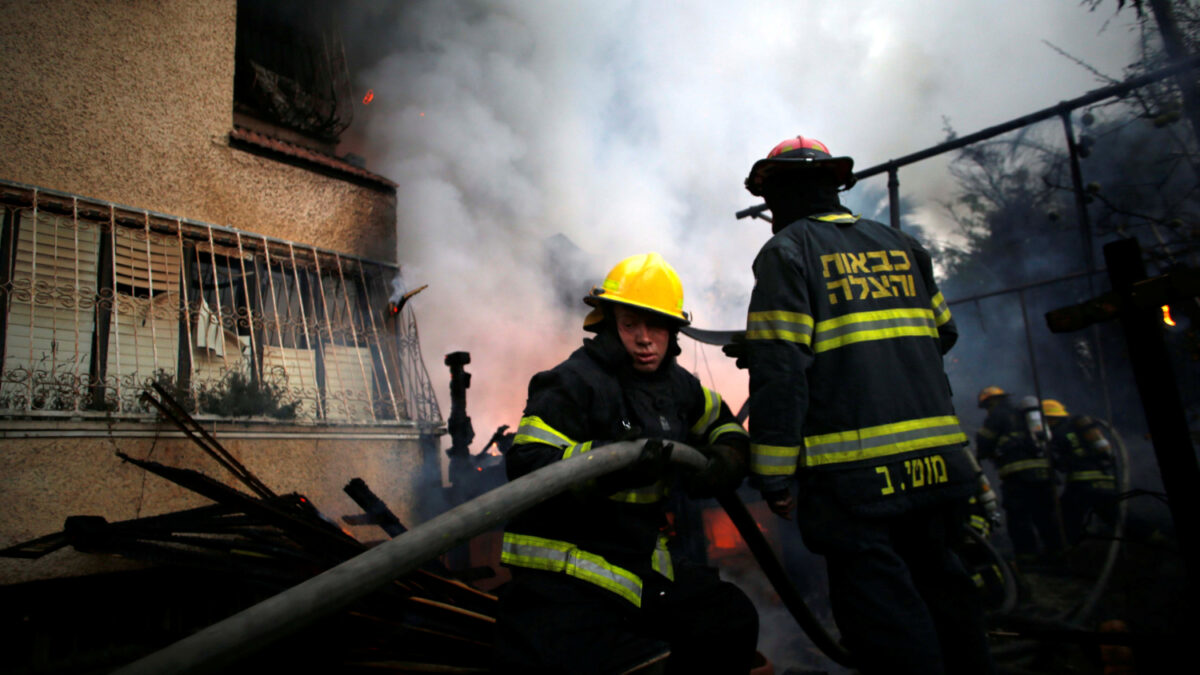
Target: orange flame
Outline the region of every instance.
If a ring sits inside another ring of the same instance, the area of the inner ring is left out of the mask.
[[[363,99],[363,104],[366,105],[371,103],[374,97],[373,89],[369,89],[365,95]]]
[[[1163,316],[1163,322],[1167,325],[1172,327],[1176,326],[1176,322],[1172,318],[1170,309],[1169,305],[1162,305],[1161,308]]]

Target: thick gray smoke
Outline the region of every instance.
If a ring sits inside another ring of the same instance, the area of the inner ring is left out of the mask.
[[[622,256],[657,250],[680,271],[698,326],[720,328],[740,325],[751,284],[749,265],[770,229],[763,221],[735,221],[733,212],[757,202],[740,185],[752,162],[789,134],[817,137],[864,168],[942,141],[944,115],[965,133],[1056,103],[1099,85],[1093,75],[1047,46],[1046,41],[1118,77],[1131,51],[1130,14],[1117,17],[1057,1],[1021,3],[906,2],[804,3],[757,1],[732,3],[442,1],[347,3],[341,22],[358,96],[373,89],[373,102],[359,106],[344,148],[367,158],[367,167],[399,183],[399,257],[409,286],[430,285],[412,304],[420,320],[422,347],[444,409],[448,408],[442,355],[458,349],[472,352],[469,409],[481,433],[518,420],[529,376],[559,361],[579,342],[583,305],[562,300],[562,267],[547,262],[548,240],[562,234],[591,262],[576,270],[595,281]],[[745,379],[714,349],[685,344],[683,364],[724,394],[735,409],[745,397]],[[901,173],[903,190],[930,225],[934,201],[950,193],[950,179],[935,161]]]

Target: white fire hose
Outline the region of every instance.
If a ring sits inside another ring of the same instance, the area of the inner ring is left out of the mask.
[[[502,523],[533,506],[572,487],[631,465],[641,454],[644,440],[614,443],[543,467],[445,512],[391,540],[366,551],[314,577],[113,672],[117,675],[153,675],[215,672],[343,608],[414,570],[430,559]],[[736,495],[729,493],[719,499],[733,518],[761,565],[765,554],[776,568],[782,569]],[[806,631],[835,660],[842,663],[848,656],[811,615],[788,582],[788,588],[779,594],[798,598],[788,606]],[[669,460],[693,469],[703,468],[707,461],[699,451],[675,441]],[[740,506],[743,518],[734,516]],[[748,519],[750,532],[742,529]]]

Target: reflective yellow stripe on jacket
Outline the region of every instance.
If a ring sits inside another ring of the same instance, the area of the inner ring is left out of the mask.
[[[501,559],[503,564],[566,574],[588,582],[615,593],[639,607],[641,603],[642,581],[638,575],[608,562],[601,556],[584,551],[569,542],[505,532],[503,537]],[[669,578],[673,578],[673,569],[664,542],[660,540],[661,549],[656,548],[652,562],[654,568]],[[671,573],[662,572],[664,568]]]
[[[701,417],[690,427],[690,433],[695,436],[706,439],[707,443],[712,444],[722,435],[733,433],[743,436],[749,435],[739,423],[728,423],[709,429],[718,419],[721,413],[722,399],[719,393],[702,386],[705,401],[705,407]]]
[[[608,500],[631,504],[645,504],[654,503],[665,499],[669,491],[665,481],[660,480],[650,485],[616,492],[608,496]]]
[[[912,336],[938,338],[937,326],[949,320],[949,309],[945,310],[944,321],[938,322],[933,309],[915,308],[898,309],[851,313],[815,323],[807,314],[777,310],[748,313],[746,339],[751,340],[780,340],[798,343],[810,347],[815,354],[859,342]]]
[[[860,216],[844,213],[834,213],[814,217],[815,220],[826,222],[855,222],[860,219]]]
[[[1087,471],[1078,471],[1067,474],[1067,481],[1115,481],[1115,477],[1102,471],[1096,470],[1089,470]]]
[[[807,346],[811,345],[814,325],[812,317],[804,313],[777,310],[769,311],[749,312],[747,318],[746,340],[781,340],[799,343]]]
[[[961,444],[967,441],[966,435],[961,431],[957,418],[951,415],[905,421],[848,431],[805,437],[804,465],[809,467],[881,458],[928,448]]]
[[[694,423],[690,429],[690,433],[696,436],[702,436],[707,428],[715,422],[719,415],[722,399],[718,393],[702,386],[705,402],[704,410],[700,418]]]
[[[542,443],[563,449],[562,459],[567,459],[577,454],[592,451],[594,441],[576,442],[544,422],[540,417],[534,416],[522,417],[517,433],[514,438],[514,443]],[[641,504],[653,503],[664,499],[668,493],[665,481],[658,481],[653,484],[643,487],[613,493],[608,499],[624,503]]]
[[[740,424],[736,423],[727,423],[714,429],[709,433],[708,442],[710,444],[714,443],[720,436],[730,433],[734,433],[748,438],[748,434]]]
[[[657,572],[673,582],[674,580],[673,563],[668,548],[669,541],[666,535],[660,534],[656,543],[656,548],[652,557],[652,568]]]
[[[818,322],[815,327],[812,346],[814,353],[824,352],[858,342],[902,337],[919,336],[939,338],[932,309],[912,308],[851,313]]]
[[[801,452],[800,446],[776,446],[751,443],[751,471],[756,474],[765,476],[774,475],[792,475],[795,471]]]
[[[581,443],[576,442],[547,424],[539,416],[528,416],[522,418],[514,438],[514,444],[531,443],[542,443],[563,449],[563,460],[579,453],[586,452],[592,449],[592,441]]]
[[[946,323],[951,319],[951,313],[942,293],[940,291],[933,296],[931,301],[931,305],[935,320],[936,326],[940,327]]]
[[[1021,471],[1039,469],[1050,469],[1050,463],[1048,459],[1042,458],[1035,458],[1011,462],[1002,466],[998,470],[999,477],[1005,477]]]

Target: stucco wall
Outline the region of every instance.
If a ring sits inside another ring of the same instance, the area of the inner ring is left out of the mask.
[[[396,261],[395,191],[369,186],[231,147],[237,0],[0,0],[0,99],[0,178],[390,262]],[[232,485],[217,463],[170,427],[133,423],[109,425],[51,418],[40,421],[0,420],[0,502],[5,508],[0,531],[0,547],[58,531],[70,515],[100,515],[112,521],[168,512],[208,502],[118,459],[114,451],[205,472]],[[415,430],[379,427],[265,427],[290,438],[253,431],[253,425],[217,423],[216,431],[225,446],[277,493],[303,492],[332,519],[360,511],[341,489],[352,478],[361,476],[404,522],[412,524],[430,505],[420,492],[421,451]],[[39,561],[0,560],[0,583],[96,571],[116,563],[63,550]],[[384,538],[383,532],[372,527],[357,530],[364,540]]]
[[[212,502],[116,457],[116,452],[176,467],[196,470],[247,493],[247,489],[192,442],[166,423],[129,423],[5,421],[0,429],[0,504],[4,504],[4,526],[0,528],[0,548],[59,531],[68,515],[99,515],[112,522],[206,505]],[[429,485],[422,485],[423,461],[415,430],[348,427],[303,430],[251,424],[206,424],[229,452],[277,494],[296,492],[306,495],[317,508],[365,542],[387,539],[379,527],[344,525],[342,516],[363,512],[342,490],[352,478],[362,478],[406,526],[414,526],[428,515],[421,511],[440,498]],[[35,561],[0,558],[0,584],[102,571],[121,564],[104,556],[79,554],[68,548]],[[289,438],[262,438],[271,432],[294,434]]]
[[[236,0],[0,0],[0,56],[0,178],[60,190],[390,262],[396,261],[395,192],[362,186],[230,147],[227,136],[232,128]]]

